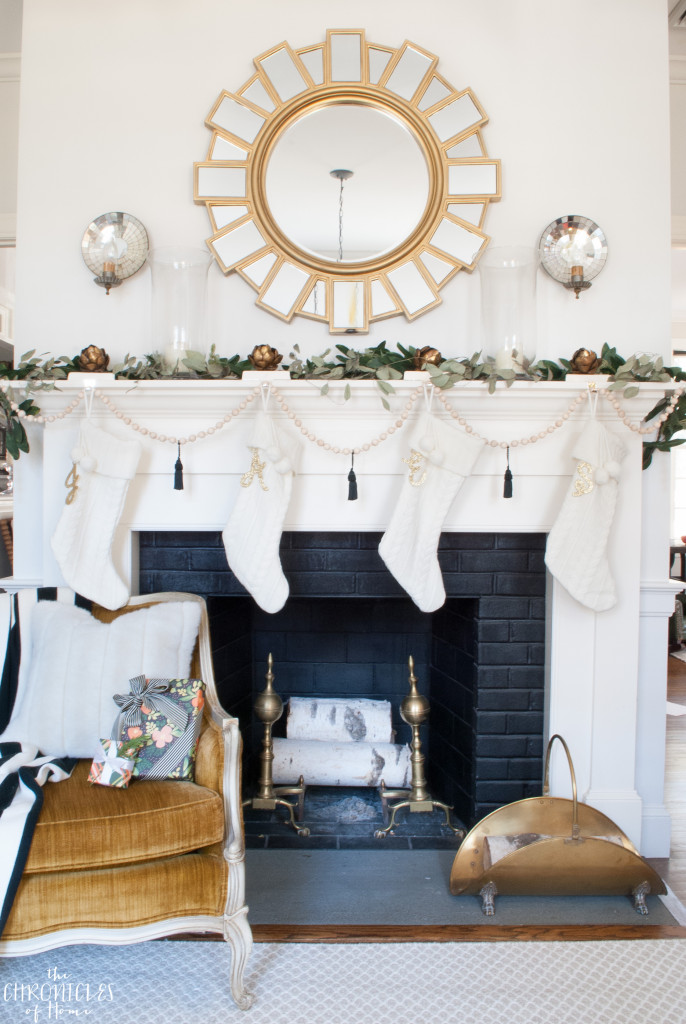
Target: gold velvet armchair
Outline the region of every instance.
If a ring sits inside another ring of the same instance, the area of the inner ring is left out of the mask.
[[[229,984],[234,1001],[242,1010],[251,1006],[252,996],[245,990],[243,974],[253,942],[245,902],[245,850],[240,795],[240,736],[238,722],[221,708],[215,689],[206,605],[202,598],[190,594],[164,593],[133,598],[123,609],[112,612],[94,606],[93,614],[104,622],[149,605],[172,601],[198,601],[201,606],[201,621],[191,672],[205,681],[206,691],[203,724],[197,750],[195,781],[136,781],[126,790],[92,786],[87,780],[90,762],[81,760],[68,780],[44,786],[44,800],[21,881],[0,944],[0,955],[15,956],[31,954],[74,943],[125,944],[181,933],[220,932],[231,949]]]

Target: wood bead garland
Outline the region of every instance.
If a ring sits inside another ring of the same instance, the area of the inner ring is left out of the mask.
[[[436,389],[438,400],[443,404],[450,416],[454,419],[464,428],[465,432],[476,438],[484,441],[485,445],[494,448],[509,449],[536,443],[537,441],[542,440],[563,426],[570,417],[576,407],[580,405],[586,398],[586,392],[579,393],[571,403],[568,408],[556,421],[537,433],[520,439],[506,440],[501,441],[484,437],[473,428],[467,422],[452,406],[445,395],[440,389]]]
[[[301,419],[291,410],[280,391],[274,385],[269,385],[271,393],[276,399],[281,409],[308,440],[320,447],[335,454],[358,455],[377,446],[403,427],[417,399],[422,392],[424,386],[420,385],[411,393],[399,418],[374,439],[359,446],[341,448],[319,438],[303,424]]]
[[[96,390],[95,394],[106,408],[125,424],[142,435],[154,440],[179,446],[191,443],[212,435],[220,430],[233,419],[246,409],[249,403],[253,401],[260,393],[260,388],[256,387],[239,405],[226,414],[212,426],[184,437],[169,436],[161,434],[142,426],[123,414],[107,396]]]
[[[269,384],[269,389],[279,403],[281,409],[308,440],[324,450],[334,454],[359,455],[382,443],[404,426],[425,385],[419,385],[410,395],[399,417],[376,437],[361,445],[342,448],[316,436],[289,407],[281,393],[273,384]],[[448,413],[468,434],[483,441],[487,446],[504,450],[537,443],[561,428],[596,386],[590,384],[587,389],[579,393],[564,412],[552,423],[535,434],[517,439],[505,440],[490,439],[482,436],[452,406],[443,390],[434,387],[434,392]],[[262,391],[258,385],[250,394],[212,426],[183,437],[169,436],[142,426],[119,410],[108,396],[96,389],[93,393],[118,419],[142,436],[165,443],[170,443],[179,447],[213,435],[238,416]],[[673,412],[685,388],[676,389],[666,407],[660,415],[644,425],[629,421],[627,412],[623,409],[617,393],[601,387],[596,393],[610,403],[622,423],[634,433],[644,436],[659,430]],[[20,419],[41,424],[56,422],[71,414],[86,397],[86,389],[81,389],[60,413],[34,415],[26,413],[12,397],[12,382],[0,382],[0,389],[6,394],[10,406]]]
[[[601,389],[599,394],[611,404],[615,411],[618,417],[628,428],[642,436],[649,434],[659,429],[662,425],[667,420],[674,410],[685,389],[681,388],[676,390],[673,394],[667,406],[660,416],[652,420],[642,427],[637,423],[631,422],[627,422],[627,413],[621,408],[619,400],[616,396],[616,393],[606,389]]]

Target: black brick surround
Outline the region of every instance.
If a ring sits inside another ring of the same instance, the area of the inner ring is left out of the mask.
[[[249,726],[254,693],[263,688],[267,652],[274,653],[277,689],[283,697],[321,693],[390,699],[400,742],[409,739],[409,728],[400,720],[397,708],[407,689],[407,656],[413,654],[420,684],[430,696],[432,710],[429,734],[423,741],[430,784],[437,796],[453,804],[459,817],[469,825],[500,805],[541,792],[544,673],[544,627],[545,605],[544,534],[443,534],[438,552],[448,599],[434,616],[421,614],[387,571],[378,554],[379,533],[287,533],[282,536],[281,562],[292,593],[283,611],[272,617],[259,610],[229,570],[219,532],[154,533],[140,533],[140,593],[170,590],[203,594],[209,601],[217,682],[222,703],[241,719],[250,761],[259,747],[259,730]]]

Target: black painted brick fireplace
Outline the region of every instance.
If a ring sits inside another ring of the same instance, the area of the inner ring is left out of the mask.
[[[430,786],[438,797],[454,805],[456,813],[467,825],[509,801],[541,793],[545,606],[544,534],[442,534],[439,557],[448,599],[435,615],[421,614],[386,569],[377,552],[380,533],[287,533],[282,536],[281,561],[292,595],[278,615],[262,613],[229,570],[219,532],[140,533],[140,592],[185,591],[206,596],[210,612],[216,680],[223,705],[241,720],[249,765],[257,754],[262,727],[250,721],[254,695],[263,688],[267,653],[274,653],[276,688],[284,699],[293,695],[363,696],[391,700],[399,743],[410,739],[410,729],[399,718],[398,705],[407,691],[407,656],[413,654],[420,687],[431,699],[430,727],[422,737]]]

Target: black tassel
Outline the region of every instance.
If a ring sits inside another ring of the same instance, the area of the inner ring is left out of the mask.
[[[358,496],[356,477],[354,470],[354,454],[352,455],[351,468],[348,475],[349,488],[348,491],[348,501],[357,500]]]
[[[503,497],[508,499],[513,497],[513,479],[509,463],[509,445],[507,448],[507,467],[504,476],[504,480]]]
[[[175,464],[174,479],[174,490],[184,490],[183,473],[183,466],[180,457],[180,442],[178,445],[178,456]]]

